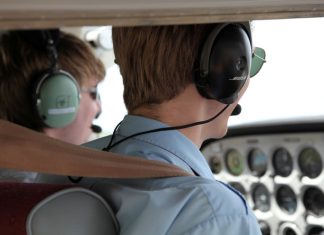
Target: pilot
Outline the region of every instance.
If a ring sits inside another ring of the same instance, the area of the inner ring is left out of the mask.
[[[91,128],[94,118],[100,113],[101,107],[98,97],[97,84],[105,78],[105,69],[103,63],[95,56],[90,47],[82,40],[71,34],[52,29],[52,30],[18,31],[10,31],[1,35],[0,44],[0,118],[4,119],[43,133],[51,137],[73,144],[81,144],[87,141],[93,132]]]
[[[120,225],[121,234],[141,235],[146,234],[215,234],[232,235],[236,234],[253,235],[261,235],[258,222],[243,196],[230,186],[216,180],[199,148],[207,138],[222,138],[227,133],[227,122],[238,102],[248,87],[252,56],[252,45],[250,27],[248,22],[233,23],[170,26],[114,27],[112,32],[116,62],[119,66],[124,85],[124,100],[128,113],[117,127],[112,135],[88,144],[112,152],[144,159],[150,159],[172,164],[190,173],[193,176],[155,179],[127,180],[99,180],[91,187],[102,194],[114,208]]]

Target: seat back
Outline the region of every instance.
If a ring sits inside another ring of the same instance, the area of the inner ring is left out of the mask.
[[[28,171],[51,174],[103,178],[137,179],[184,176],[193,175],[174,165],[152,160],[148,160],[107,152],[100,151],[70,144],[48,137],[42,134],[0,119],[0,167],[8,169]],[[118,234],[118,228],[116,220],[108,205],[98,195],[79,189],[79,193],[66,189],[74,186],[68,185],[61,185],[14,183],[8,184],[0,182],[0,234],[19,235],[26,235],[26,219],[28,235],[58,235],[85,235]]]
[[[30,184],[24,183],[0,183],[0,234],[17,235],[111,235],[118,234],[118,224],[110,207],[98,194],[86,189],[69,185]]]

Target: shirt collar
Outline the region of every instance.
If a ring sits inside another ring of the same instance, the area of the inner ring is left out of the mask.
[[[134,138],[148,142],[149,142],[166,150],[174,157],[180,158],[184,162],[196,173],[202,177],[207,178],[214,179],[213,175],[210,169],[208,164],[200,151],[193,142],[180,132],[177,130],[171,130],[167,131],[162,131],[145,134],[134,137]],[[151,119],[140,116],[130,115],[126,115],[124,119],[118,128],[117,133],[125,137],[141,132],[162,128],[166,128],[170,126],[156,120]]]

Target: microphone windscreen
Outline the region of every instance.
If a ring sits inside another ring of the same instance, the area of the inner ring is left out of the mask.
[[[102,132],[102,128],[100,126],[92,124],[91,127],[92,131],[95,133],[101,133]]]
[[[239,115],[240,114],[242,109],[240,105],[238,103],[232,112],[231,115],[232,116]]]

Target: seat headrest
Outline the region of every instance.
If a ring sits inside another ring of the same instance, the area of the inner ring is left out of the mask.
[[[97,194],[87,189],[75,187],[76,188],[70,188],[59,191],[49,196],[37,204],[31,211],[28,216],[26,223],[26,227],[27,235],[109,235],[114,235],[119,233],[118,223],[112,210],[105,200]]]

